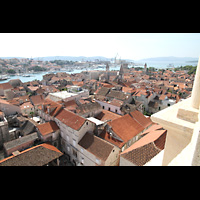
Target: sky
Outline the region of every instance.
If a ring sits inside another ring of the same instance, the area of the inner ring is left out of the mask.
[[[0,33],[0,57],[24,57],[29,58],[34,57],[57,56],[84,56],[88,57],[93,56],[103,56],[109,58],[113,58],[118,54],[121,59],[128,59],[137,60],[146,58],[174,56],[177,57],[193,57],[198,58],[200,55],[200,33]]]

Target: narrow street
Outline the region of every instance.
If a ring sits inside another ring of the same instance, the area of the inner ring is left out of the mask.
[[[67,157],[64,153],[64,155],[60,157],[60,162],[59,166],[74,166],[70,161],[68,157],[68,155]]]

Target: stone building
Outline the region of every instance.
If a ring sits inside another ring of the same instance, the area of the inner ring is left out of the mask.
[[[27,148],[32,146],[33,145],[35,140],[38,139],[37,132],[34,132],[34,133],[27,135],[11,141],[7,142],[3,144],[4,148],[5,155],[8,156],[12,154],[12,152],[16,151],[20,151]]]
[[[85,134],[86,132],[93,133],[93,132],[95,128],[95,124],[92,122],[74,113],[69,111],[66,109],[62,109],[57,113],[55,117],[55,121],[58,126],[60,129],[60,137],[62,149],[62,151],[66,153],[70,157],[70,161],[74,163],[74,165],[76,165],[81,162],[80,159],[79,155],[79,151],[77,147],[79,142]]]
[[[0,111],[0,148],[4,147],[3,146],[3,143],[9,141],[10,139],[8,129],[8,123],[6,118],[5,117],[4,113]]]

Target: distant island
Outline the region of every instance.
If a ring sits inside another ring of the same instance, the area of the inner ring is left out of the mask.
[[[97,60],[104,61],[110,61],[114,59],[115,58],[109,58],[101,56],[93,56],[89,57],[83,56],[48,56],[44,57],[37,57],[29,58],[29,59],[45,61],[61,60],[76,61],[93,61]],[[152,58],[136,59],[128,59],[124,58],[124,60],[129,61],[127,62],[134,61],[138,62],[153,61],[168,61],[169,63],[174,61],[179,62],[177,61],[184,62],[198,62],[198,58],[190,57],[179,57],[170,56],[166,57],[156,57]],[[0,59],[10,59],[15,58],[19,59],[26,58],[24,57],[0,57]]]
[[[198,61],[199,60],[196,60],[192,61],[185,61],[188,63],[197,63]]]
[[[198,62],[198,58],[190,57],[178,57],[171,56],[167,57],[160,57],[148,58],[137,60],[140,61],[167,61],[172,62],[170,61],[175,61],[179,62],[177,61],[184,62]]]

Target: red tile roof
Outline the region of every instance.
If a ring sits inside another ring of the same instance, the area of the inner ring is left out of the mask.
[[[120,100],[114,98],[110,103],[110,104],[118,107],[122,106],[124,102]]]
[[[152,131],[161,130],[163,130],[163,127],[161,125],[154,123],[154,124],[142,133],[141,135],[144,135]]]
[[[75,130],[79,130],[83,125],[85,122],[87,120],[82,117],[74,113],[67,110],[68,109],[63,109],[58,112],[58,114],[54,117],[56,118],[63,123],[68,126]]]
[[[55,116],[59,111],[60,110],[62,109],[62,105],[57,102],[53,101],[49,99],[45,99],[44,103],[41,105],[43,105],[44,109],[42,109],[42,106],[37,107],[39,108],[37,109],[44,110],[42,111],[49,114],[48,111],[47,107],[51,110],[50,115],[51,116]]]
[[[105,129],[101,132],[100,137],[109,142],[115,145],[116,146],[118,146],[120,148],[124,147],[122,146],[127,142],[122,142],[110,136],[110,135]]]
[[[144,130],[146,128],[153,123],[150,118],[146,118],[142,113],[137,110],[130,112],[131,117],[133,117],[133,119],[134,119],[140,124],[144,127]]]
[[[97,157],[104,161],[106,161],[106,160],[110,154],[114,147],[113,145],[96,136],[91,134],[87,132],[79,142],[78,144],[91,153]]]
[[[124,151],[122,152],[125,153],[132,150],[140,147],[150,143],[153,142],[157,141],[161,136],[163,136],[165,137],[162,137],[163,143],[162,141],[162,145],[160,140],[160,144],[158,143],[161,151],[162,149],[163,151],[164,147],[165,139],[167,131],[168,130],[158,130],[156,131],[152,131],[147,134],[132,145],[127,149]]]
[[[155,130],[147,134],[124,151],[121,154],[122,157],[139,166],[142,166],[152,159],[155,156],[162,150],[164,149],[165,142],[166,138],[166,130],[159,130],[155,131]]]
[[[43,95],[34,95],[36,96],[31,96],[30,98],[33,104],[35,105],[39,105],[43,103],[44,101]]]
[[[108,122],[108,124],[112,129],[117,136],[123,140],[123,142],[121,142],[116,139],[112,137],[111,138],[109,134],[105,129],[99,136],[110,142],[114,144],[120,148],[127,142],[134,137],[140,133],[144,128],[143,126],[134,119],[128,114],[125,115],[120,117],[120,118],[113,120],[110,122]]]
[[[113,120],[121,117],[121,115],[119,115],[110,111],[104,110],[102,110],[100,114],[99,114],[94,118],[96,118],[102,121]]]
[[[49,144],[45,143],[44,143],[27,149],[21,152],[17,155],[15,156],[13,155],[6,158],[0,161],[0,165],[3,166],[42,166],[52,161],[53,160],[58,158],[64,154],[61,152],[55,147]]]
[[[1,83],[0,85],[0,89],[6,90],[9,89],[13,89],[12,85],[9,83]]]
[[[52,133],[58,130],[59,128],[55,122],[53,121],[49,121],[51,122],[44,123],[36,126],[39,130],[40,132],[43,136],[48,134],[51,133]]]

